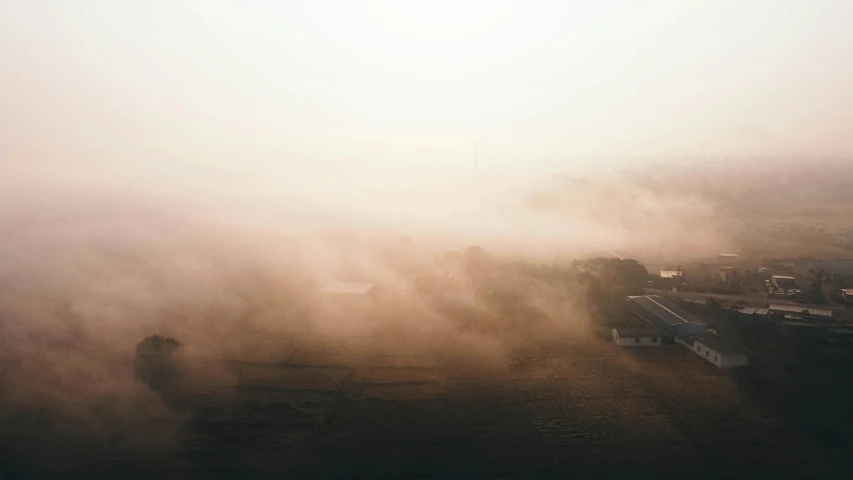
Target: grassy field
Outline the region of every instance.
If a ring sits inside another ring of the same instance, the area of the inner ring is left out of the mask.
[[[765,411],[729,377],[677,346],[628,351],[601,340],[578,337],[484,361],[476,356],[455,352],[409,350],[405,353],[375,354],[371,349],[312,344],[281,352],[281,361],[205,361],[208,368],[223,369],[227,374],[179,395],[172,403],[184,419],[172,443],[153,451],[60,444],[54,448],[75,450],[74,462],[40,462],[36,457],[18,457],[9,467],[10,474],[88,478],[494,478],[568,477],[603,478],[621,472],[640,478],[682,478],[687,470],[692,478],[739,478],[763,471],[791,479],[803,468],[836,472],[846,467],[772,412]]]

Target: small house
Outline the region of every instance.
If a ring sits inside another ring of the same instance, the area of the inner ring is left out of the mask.
[[[729,253],[721,253],[723,254],[718,254],[717,259],[717,263],[722,265],[726,265],[736,263],[740,255]]]

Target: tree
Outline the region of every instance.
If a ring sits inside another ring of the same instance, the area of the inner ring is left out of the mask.
[[[822,268],[813,268],[808,271],[813,276],[810,292],[810,301],[817,303],[825,303],[826,301],[823,291],[823,282],[827,272]]]
[[[618,287],[630,293],[641,293],[642,288],[645,286],[648,279],[648,274],[644,266],[634,259],[604,258],[598,257],[582,262],[582,267],[606,286]]]
[[[182,344],[173,338],[159,335],[153,335],[146,338],[137,345],[134,366],[138,378],[146,383],[154,390],[159,390],[166,387],[177,378],[178,370],[175,360],[175,354],[181,349]]]

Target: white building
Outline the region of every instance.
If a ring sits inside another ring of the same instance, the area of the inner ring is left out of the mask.
[[[717,263],[722,265],[726,265],[734,263],[739,259],[739,255],[730,253],[721,253],[723,254],[718,254]]]
[[[810,308],[797,305],[781,304],[771,303],[768,307],[770,311],[776,313],[805,315],[807,311],[809,315],[828,318],[833,316],[831,308]]]
[[[650,346],[661,346],[662,333],[656,329],[646,328],[614,328],[611,333],[615,343],[620,346],[627,347]]]
[[[731,345],[715,337],[709,335],[702,337],[676,337],[676,342],[682,345],[706,361],[720,368],[730,368],[748,365],[748,355]]]

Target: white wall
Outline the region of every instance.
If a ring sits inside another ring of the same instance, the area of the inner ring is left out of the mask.
[[[708,348],[696,340],[692,349],[699,357],[720,368],[729,368],[748,365],[748,356],[744,353],[731,353],[723,354]]]
[[[627,347],[650,346],[661,346],[661,337],[620,337],[614,328],[612,335],[615,343],[620,346]]]

